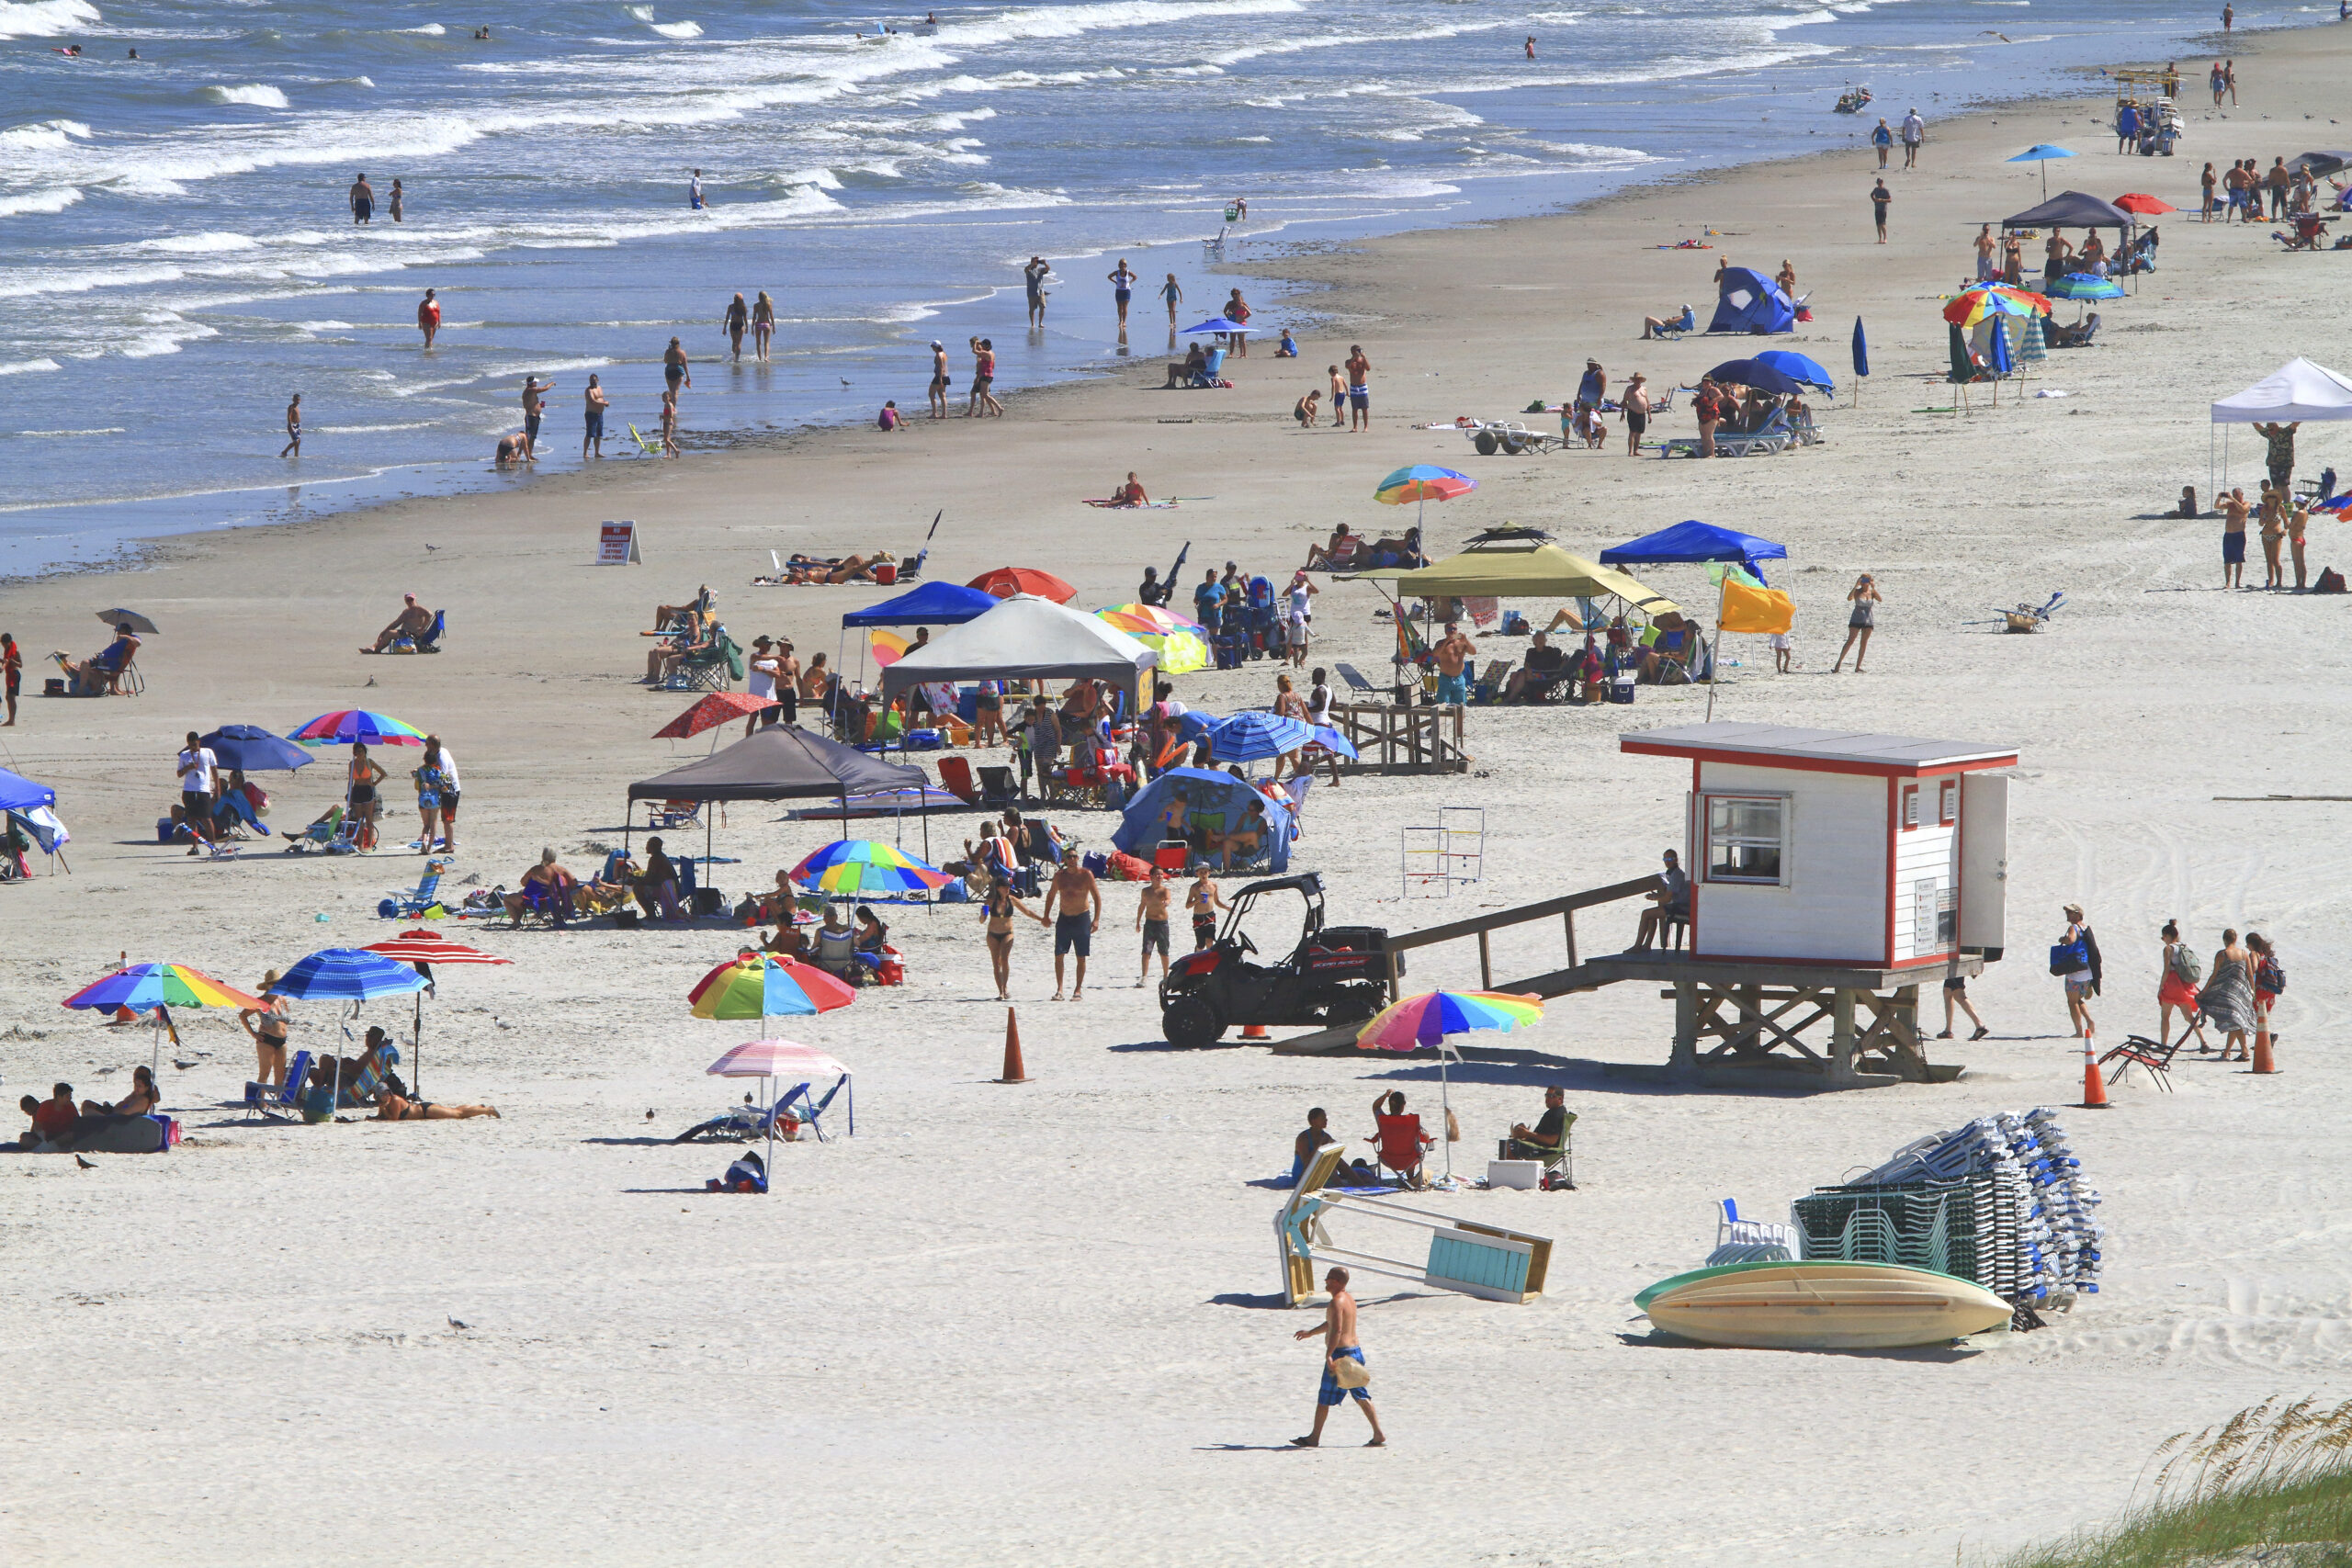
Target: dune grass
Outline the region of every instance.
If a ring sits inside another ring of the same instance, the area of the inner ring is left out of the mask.
[[[2352,1568],[2352,1399],[2329,1407],[2310,1397],[2290,1404],[2274,1398],[2199,1432],[2177,1434],[2157,1450],[2162,1462],[2146,1497],[2136,1499],[2114,1524],[1996,1559],[1995,1568]]]

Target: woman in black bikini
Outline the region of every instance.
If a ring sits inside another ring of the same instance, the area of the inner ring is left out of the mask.
[[[379,1102],[377,1120],[389,1121],[434,1120],[459,1120],[483,1116],[500,1118],[500,1113],[495,1107],[485,1105],[447,1105],[406,1099],[396,1094],[386,1094]]]
[[[987,919],[987,940],[1000,1000],[1010,1000],[1008,992],[1010,960],[1013,936],[1012,917],[1016,910],[1045,926],[1046,919],[1013,896],[1005,878],[1000,874],[992,877],[983,906]]]
[[[257,1047],[258,1066],[257,1082],[282,1088],[286,1078],[288,1024],[286,998],[274,989],[282,976],[277,969],[266,972],[260,990],[265,1008],[241,1010],[238,1016]]]
[[[377,785],[389,776],[384,770],[370,759],[365,743],[355,741],[348,768],[346,815],[360,821],[356,842],[363,851],[376,848],[376,820],[379,807]]]

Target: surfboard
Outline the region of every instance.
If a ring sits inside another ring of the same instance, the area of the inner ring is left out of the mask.
[[[1700,1343],[1730,1347],[1826,1350],[1889,1348],[1931,1345],[2000,1326],[2013,1315],[2009,1303],[1974,1283],[1936,1272],[1894,1265],[1821,1259],[1724,1265],[1671,1277],[1643,1291],[1634,1301],[1659,1330]]]

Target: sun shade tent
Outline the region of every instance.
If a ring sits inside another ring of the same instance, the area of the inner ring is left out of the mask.
[[[2300,356],[2243,391],[2211,404],[2211,422],[2216,424],[2352,420],[2352,379]]]
[[[1708,333],[1771,333],[1793,332],[1795,314],[1793,301],[1770,277],[1751,268],[1727,267],[1719,281],[1719,298]]]
[[[2078,191],[2068,190],[2001,222],[2004,229],[2062,227],[2112,227],[2127,231],[2138,221],[2132,214],[2102,198]]]
[[[1033,681],[1095,679],[1130,694],[1131,711],[1140,711],[1141,685],[1159,657],[1152,649],[1094,616],[1034,595],[1019,594],[1004,600],[993,612],[936,636],[920,649],[912,649],[880,673],[886,698],[917,685],[969,680]]]
[[[1766,559],[1784,559],[1787,556],[1785,546],[1724,527],[1693,520],[1680,523],[1601,552],[1602,564],[1612,567],[1650,564],[1698,564],[1727,562],[1744,565],[1763,581],[1763,574],[1758,563]]]
[[[935,624],[955,625],[971,621],[997,608],[1001,602],[996,596],[976,588],[933,581],[869,607],[844,615],[841,623],[843,628]]]
[[[1265,840],[1268,871],[1277,875],[1288,871],[1294,815],[1285,800],[1269,795],[1222,771],[1174,767],[1161,772],[1125,807],[1121,826],[1112,838],[1116,849],[1148,861],[1162,838],[1161,818],[1170,795],[1182,788],[1190,810],[1225,815],[1228,827],[1238,823],[1251,800],[1261,804],[1268,826]]]
[[[2352,152],[2334,151],[2314,151],[2304,152],[2288,161],[2287,166],[2290,174],[2307,171],[2316,178],[2336,174],[2352,163]]]
[[[1397,597],[1446,598],[1488,597],[1508,598],[1617,597],[1650,616],[1680,610],[1677,604],[1614,569],[1589,561],[1548,543],[1521,548],[1482,548],[1464,551],[1419,569],[1388,569],[1349,574],[1347,578],[1390,581]]]
[[[887,789],[919,787],[929,781],[921,767],[889,763],[811,732],[786,725],[757,730],[752,737],[680,768],[628,786],[628,801],[749,801],[833,796]]]
[[[55,805],[56,795],[53,788],[0,768],[0,810],[25,812]]]

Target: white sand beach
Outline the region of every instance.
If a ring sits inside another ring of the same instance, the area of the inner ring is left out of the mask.
[[[1319,286],[1301,355],[1230,361],[1231,391],[1164,392],[1156,353],[1127,372],[1012,398],[1003,419],[800,435],[774,448],[620,463],[486,495],[166,541],[134,571],[15,583],[0,611],[28,653],[6,766],[55,785],[73,871],[0,888],[0,1041],[8,1087],[112,1097],[149,1038],[104,1031],[56,1004],[119,955],[191,964],[227,983],[402,930],[377,900],[414,882],[415,855],[192,860],[153,840],[187,729],[373,707],[447,740],[464,771],[458,880],[513,886],[543,845],[578,871],[618,841],[627,785],[699,754],[649,736],[689,703],[635,684],[652,609],[709,584],[739,639],[788,635],[807,655],[887,590],[757,588],[770,551],[913,550],[944,506],[928,576],[1028,563],[1067,578],[1085,608],[1130,601],[1141,566],[1286,570],[1340,520],[1376,532],[1407,520],[1369,500],[1374,482],[1406,463],[1457,467],[1481,482],[1430,508],[1432,554],[1505,521],[1604,547],[1690,517],[1786,542],[1799,668],[1776,676],[1761,637],[1727,638],[1715,717],[2001,742],[2021,753],[2012,789],[2008,956],[1971,987],[1993,1037],[1931,1045],[1961,1081],[1804,1096],[1661,1089],[1603,1077],[1600,1064],[1665,1062],[1673,1010],[1653,987],[1562,997],[1524,1033],[1475,1041],[1452,1093],[1457,1173],[1563,1083],[1577,1115],[1577,1191],[1459,1191],[1420,1201],[1557,1239],[1546,1293],[1525,1306],[1361,1279],[1363,1333],[1389,1448],[1343,1410],[1312,1454],[1316,1355],[1282,1304],[1271,1220],[1306,1109],[1361,1139],[1384,1091],[1434,1112],[1436,1064],[1161,1043],[1152,991],[1134,988],[1132,886],[1111,884],[1083,999],[1048,1001],[1050,944],[1033,927],[1015,944],[1013,993],[1033,1083],[991,1084],[1005,1014],[967,911],[896,921],[909,982],[773,1032],[833,1051],[856,1069],[857,1136],[780,1148],[766,1198],[706,1194],[729,1156],[663,1140],[739,1096],[703,1073],[750,1025],[696,1021],[684,994],[741,934],[709,927],[451,931],[514,961],[447,973],[425,1011],[423,1089],[501,1119],[409,1125],[248,1125],[233,1100],[254,1057],[232,1017],[181,1015],[195,1066],[162,1070],[188,1141],[164,1156],[11,1156],[0,1555],[11,1563],[793,1562],[905,1551],[942,1563],[1921,1564],[1968,1560],[2112,1517],[2161,1440],[2277,1393],[2342,1396],[2352,1347],[2352,1149],[2342,1131],[2346,734],[2352,649],[2342,596],[2220,591],[2219,521],[2163,519],[2185,483],[2207,494],[2208,406],[2300,355],[2340,364],[2347,257],[2295,254],[2241,226],[2165,218],[2160,267],[2105,316],[2100,341],[1963,418],[1948,411],[1941,300],[1968,276],[1975,226],[2039,198],[2036,166],[2001,160],[2040,140],[2082,152],[2050,188],[2143,190],[2188,207],[2205,160],[2289,155],[2344,140],[2335,119],[2352,30],[2233,39],[2243,107],[2214,113],[2187,60],[2181,155],[2119,159],[2097,97],[1932,120],[1919,169],[1894,174],[1891,243],[1872,244],[1865,148],[1629,193],[1569,214],[1409,235],[1253,266]],[[2158,927],[2177,917],[2204,954],[2226,924],[2269,933],[2292,976],[2274,1019],[2282,1074],[2258,1080],[2185,1053],[2159,1094],[2135,1072],[2109,1111],[2067,1116],[2109,1233],[2103,1291],[2042,1331],[1971,1349],[1866,1355],[1709,1350],[1649,1339],[1632,1298],[1713,1240],[1712,1203],[1779,1218],[1788,1199],[2000,1110],[2079,1099],[2081,1055],[2041,952],[2080,902],[2106,952],[2107,1040],[2154,1032]],[[1474,708],[1469,773],[1317,785],[1293,868],[1321,873],[1335,921],[1398,931],[1649,874],[1681,837],[1682,764],[1619,751],[1619,734],[1698,721],[1705,689],[1644,689],[1634,707]],[[1413,427],[1570,393],[1587,355],[1667,386],[1757,345],[1745,338],[1637,342],[1641,317],[1689,302],[1705,318],[1717,261],[1793,264],[1817,319],[1774,344],[1822,361],[1842,382],[1826,442],[1778,457],[1694,464],[1605,452],[1478,458],[1459,435]],[[33,696],[49,650],[99,646],[91,610],[125,604],[154,617],[142,697],[79,703]],[[1469,805],[1485,810],[1485,880],[1443,900],[1399,897],[1398,830]],[[835,835],[764,806],[729,808],[717,869],[731,896]],[[1392,645],[1371,586],[1323,581],[1314,664],[1343,658],[1382,679]],[[1298,430],[1288,417],[1325,366],[1362,343],[1374,366],[1369,434]],[[398,660],[353,652],[413,592],[447,612],[449,651]],[[1834,674],[1844,594],[1862,570],[1885,594],[1865,674]],[[335,757],[271,776],[273,826],[308,821],[335,794]],[[1274,666],[1181,677],[1193,705],[1225,713],[1272,699]],[[1080,505],[1131,469],[1178,510],[1120,514]],[[1467,943],[1415,954],[1410,983],[1475,984]],[[1557,962],[1555,927],[1498,938],[1498,972]],[[591,565],[597,523],[633,517],[645,563]],[[2352,439],[2302,430],[2299,472],[2352,471]],[[2068,596],[2033,637],[1982,625],[2002,605]],[[2352,532],[2314,516],[2310,558],[2352,568]],[[297,1007],[297,1048],[339,1041],[331,1010]],[[1858,409],[1843,385],[1857,316],[1872,349]],[[1693,568],[1642,574],[1670,595],[1702,600]],[[2259,478],[2258,443],[2233,438],[2233,482]],[[1590,948],[1632,937],[1617,911],[1583,929]],[[1115,822],[1055,812],[1091,849]],[[1287,942],[1292,909],[1269,905],[1258,940]],[[931,824],[944,857],[978,812]]]

